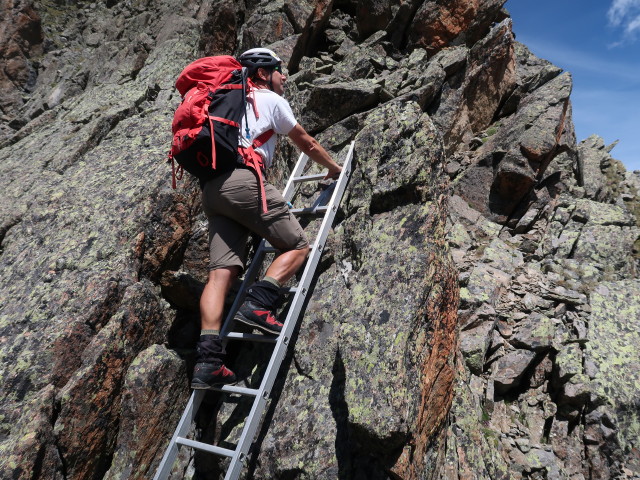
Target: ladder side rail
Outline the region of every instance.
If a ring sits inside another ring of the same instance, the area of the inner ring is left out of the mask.
[[[176,440],[180,437],[185,437],[190,429],[200,405],[205,395],[206,390],[194,390],[183,413],[178,425],[164,454],[160,464],[157,469],[153,480],[166,480],[168,477],[179,452],[179,446]]]
[[[295,327],[295,323],[290,320],[297,319],[304,304],[304,298],[307,294],[314,274],[323,252],[325,243],[337,212],[337,205],[340,203],[351,173],[351,161],[355,142],[352,142],[343,166],[343,170],[340,176],[336,182],[337,185],[327,205],[327,210],[315,240],[308,260],[303,273],[291,306],[285,321],[285,326],[279,338],[288,342]]]
[[[315,240],[312,246],[311,252],[302,276],[294,301],[295,302],[298,294],[302,292],[306,295],[311,279],[308,280],[308,285],[302,285],[311,271],[311,277],[314,273],[323,251],[325,243],[337,212],[338,206],[341,201],[349,179],[351,174],[351,165],[355,141],[350,144],[343,166],[342,164],[343,169],[333,188],[333,192],[326,206],[326,211],[322,222]],[[284,323],[292,317],[291,309]]]
[[[352,141],[342,166],[343,171],[336,181],[328,186],[326,190],[321,193],[312,206],[300,209],[296,209],[303,213],[329,210],[334,204],[334,199],[338,198],[338,204],[341,200],[343,195],[351,173],[351,166],[355,141]],[[325,174],[321,174],[317,175],[312,175],[308,178],[314,177],[316,179],[321,180],[324,178]],[[331,197],[327,203],[326,198],[330,193]],[[295,177],[292,175],[289,180],[292,181]]]
[[[294,195],[296,182],[293,181],[294,178],[301,176],[303,172],[309,158],[306,154],[302,153],[301,154],[291,174],[283,191],[283,196],[286,201],[291,201]]]
[[[179,450],[177,439],[181,437],[185,437],[194,420],[205,393],[208,390],[194,390],[186,407],[158,468],[153,480],[166,480],[177,457]],[[260,243],[252,262],[247,271],[234,302],[221,330],[220,337],[224,339],[233,323],[233,318],[241,303],[244,299],[244,293],[256,277],[263,262],[265,251],[265,241],[263,238]]]
[[[274,382],[277,375],[280,363],[283,359],[289,342],[307,296],[314,274],[323,252],[325,243],[337,211],[337,204],[340,202],[351,173],[351,162],[354,142],[352,142],[343,166],[343,170],[337,181],[337,185],[330,200],[321,226],[317,235],[311,252],[284,323],[285,325],[278,339],[274,353],[265,372],[261,387],[269,385],[268,390]],[[275,360],[280,356],[278,362],[276,367]]]
[[[262,414],[282,361],[285,357],[290,337],[294,327],[294,323],[285,321],[285,327],[279,336],[266,369],[251,409],[246,418],[245,425],[242,430],[241,436],[236,446],[236,451],[224,480],[237,480],[241,472],[248,453],[261,420]],[[294,311],[300,313],[308,287],[302,287],[309,282],[302,281],[292,301],[287,319],[291,318]],[[316,255],[312,255],[307,264],[317,265],[321,252],[316,251]]]
[[[250,449],[269,395],[269,391],[265,389],[264,378],[258,391],[261,392],[255,397],[250,411],[246,418],[244,427],[243,427],[240,439],[236,445],[236,449],[224,479],[227,480],[237,480],[239,477],[245,463],[249,449]],[[272,359],[278,350],[278,346],[272,355]]]
[[[333,222],[335,215],[340,204],[350,177],[352,172],[351,166],[355,144],[355,141],[352,141],[344,161],[341,174],[337,181],[332,195],[327,205],[327,212],[332,212],[330,221],[326,215],[320,230],[324,232],[326,228],[325,239]],[[328,227],[324,224],[328,223]],[[324,239],[322,243],[324,245]]]
[[[239,476],[261,420],[261,416],[282,362],[286,354],[290,338],[296,322],[289,321],[301,312],[308,289],[313,276],[303,274],[303,279],[300,283],[299,291],[295,295],[285,322],[285,327],[279,337],[263,377],[259,391],[248,415],[240,439],[237,444],[236,452],[224,480],[236,480]],[[321,256],[322,252],[316,249],[307,262],[308,268],[315,270]]]
[[[352,143],[343,167],[343,171],[337,181],[339,185],[335,190],[332,196],[326,213],[312,251],[302,276],[285,322],[285,326],[279,337],[265,372],[258,392],[236,447],[236,451],[224,480],[236,480],[239,476],[259,425],[264,407],[269,396],[282,362],[286,356],[288,344],[302,309],[311,283],[322,254],[321,245],[324,245],[337,210],[336,205],[341,199],[351,172],[350,167],[354,143]]]

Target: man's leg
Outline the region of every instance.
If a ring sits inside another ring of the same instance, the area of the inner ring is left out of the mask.
[[[240,268],[236,266],[216,269],[209,272],[208,281],[205,287],[200,300],[201,326],[202,330],[220,330],[222,325],[222,317],[225,298],[233,282],[238,276],[240,272]]]
[[[266,276],[274,279],[281,284],[286,283],[300,268],[306,259],[309,252],[309,246],[301,249],[287,251],[278,256],[272,263],[266,272]]]
[[[297,272],[304,262],[310,249],[306,246],[300,249],[290,250],[277,257],[268,269],[263,280],[255,283],[248,289],[245,301],[237,313],[235,319],[272,334],[278,334],[282,330],[283,324],[275,318],[273,311],[280,296],[280,288]]]
[[[236,169],[225,186],[228,190],[223,191],[217,206],[225,216],[268,241],[273,246],[283,253],[275,260],[266,272],[266,277],[249,288],[246,299],[235,318],[244,323],[261,329],[267,332],[276,334],[281,331],[283,325],[274,318],[273,311],[279,297],[279,288],[291,278],[304,262],[308,253],[308,244],[302,228],[278,190],[272,184],[265,184],[265,192],[268,209],[266,213],[261,211],[259,199],[260,193],[253,172],[245,169]]]
[[[222,318],[225,298],[233,282],[240,272],[240,267],[227,267],[209,271],[208,281],[200,299],[201,327],[201,335],[196,348],[197,352],[196,364],[191,388],[198,389],[205,389],[213,385],[235,383],[236,379],[235,374],[224,365],[225,352],[219,334],[222,324]]]

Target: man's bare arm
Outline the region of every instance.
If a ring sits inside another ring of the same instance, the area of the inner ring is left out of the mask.
[[[307,155],[314,161],[323,166],[328,168],[328,172],[326,178],[334,178],[338,176],[342,170],[342,167],[337,164],[331,157],[327,151],[310,135],[308,134],[300,124],[296,124],[296,126],[289,132],[288,136],[301,151]]]

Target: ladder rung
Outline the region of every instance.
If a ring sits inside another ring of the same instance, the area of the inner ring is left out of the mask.
[[[296,183],[308,181],[322,180],[326,178],[327,173],[323,173],[321,174],[308,175],[306,176],[294,177],[293,176],[292,181]]]
[[[176,438],[176,443],[182,445],[190,447],[195,449],[204,451],[218,455],[227,457],[231,458],[235,455],[235,451],[196,441],[181,437]]]
[[[259,393],[258,390],[242,387],[231,385],[226,385],[219,387],[212,387],[213,390],[221,391],[227,393],[233,393],[243,395],[256,397]]]
[[[239,340],[260,342],[267,343],[276,343],[278,337],[269,335],[258,334],[254,334],[235,332],[229,332],[225,338]]]
[[[296,215],[317,215],[324,214],[328,210],[328,206],[321,206],[317,207],[313,207],[301,208],[291,209],[290,212]]]

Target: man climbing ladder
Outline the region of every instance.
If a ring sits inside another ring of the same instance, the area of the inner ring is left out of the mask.
[[[350,177],[355,141],[347,150],[342,169],[334,161],[328,162],[329,171],[321,174],[304,175],[309,156],[303,153],[294,168],[278,203],[293,202],[297,186],[304,182],[317,182],[340,172],[337,179],[322,190],[311,206],[300,208],[290,208],[282,216],[288,220],[298,216],[310,216],[321,221],[310,246],[294,250],[302,250],[308,258],[296,285],[286,289],[292,296],[288,302],[286,317],[282,323],[265,314],[263,323],[254,321],[251,316],[238,311],[244,306],[254,311],[272,301],[268,298],[257,298],[258,306],[254,308],[252,298],[260,296],[260,282],[254,283],[262,269],[266,254],[283,250],[277,237],[270,246],[262,239],[246,272],[242,284],[218,337],[219,349],[211,353],[211,357],[219,362],[219,367],[213,371],[227,372],[220,359],[222,353],[222,341],[242,341],[272,344],[273,350],[257,387],[253,378],[250,386],[231,385],[233,378],[231,372],[222,378],[229,381],[214,383],[210,386],[194,389],[154,476],[154,480],[168,480],[181,448],[186,447],[228,459],[224,480],[237,480],[245,466],[265,409],[271,397],[276,379],[311,291],[316,269],[324,252],[324,247]],[[204,398],[208,393],[208,387],[222,393],[220,400],[224,403],[237,403],[238,397],[252,400],[250,411],[245,417],[239,438],[226,438],[223,444],[216,445],[198,440],[196,431],[192,428]],[[235,331],[234,327],[237,322],[249,323],[269,332],[279,331],[277,335],[254,334]],[[320,164],[325,153],[302,129],[301,138],[307,138],[310,155],[320,155]],[[255,209],[257,203],[255,193],[244,200]],[[247,236],[244,227],[240,232],[243,247]],[[238,185],[238,189],[247,189],[254,182]],[[272,88],[277,85],[278,78],[270,77]],[[261,211],[270,211],[274,202],[270,202],[268,210],[262,205]],[[246,296],[250,288],[254,290],[251,298]],[[273,317],[271,309],[263,309]],[[237,255],[242,259],[244,250]],[[299,267],[294,264],[290,272]],[[278,264],[276,260],[269,269]]]
[[[224,365],[224,349],[220,334],[225,296],[233,282],[244,268],[246,257],[245,247],[250,232],[256,233],[266,240],[281,253],[267,269],[265,277],[249,287],[245,301],[237,311],[236,320],[272,334],[279,334],[283,325],[274,317],[273,310],[279,296],[279,290],[301,267],[308,255],[309,247],[303,231],[281,194],[270,184],[264,184],[265,213],[259,200],[261,196],[260,186],[253,171],[242,167],[221,174],[204,183],[202,195],[203,209],[208,218],[210,259],[208,280],[200,301],[201,331],[192,383],[193,389],[207,389],[215,385],[232,384],[236,382],[236,375]],[[250,147],[252,139],[258,138],[269,130],[287,136],[310,158],[328,169],[325,178],[336,178],[342,169],[319,143],[298,124],[287,101],[283,97],[286,77],[282,70],[281,60],[270,49],[256,48],[243,53],[239,58],[240,63],[249,70],[249,75],[256,86],[246,107],[248,113],[242,117],[240,146]],[[254,151],[261,156],[266,169],[271,165],[277,140],[273,136]]]
[[[277,336],[244,333],[233,331],[234,315],[243,299],[246,291],[260,272],[266,254],[276,250],[262,241],[257,249],[224,325],[221,335],[225,340],[273,343],[273,351],[257,388],[226,385],[219,385],[213,388],[223,393],[221,398],[235,404],[239,397],[252,398],[252,406],[245,418],[240,436],[235,443],[233,438],[225,438],[225,446],[211,444],[190,438],[194,432],[192,427],[204,398],[208,391],[203,389],[194,389],[153,479],[168,480],[181,447],[186,447],[229,459],[224,480],[237,480],[246,462],[281,366],[307,299],[311,292],[311,288],[317,267],[323,254],[323,250],[349,179],[355,143],[353,141],[347,151],[342,171],[337,180],[331,183],[309,207],[293,208],[289,211],[295,215],[309,215],[322,220],[310,247],[310,254],[297,284],[289,290],[294,296],[289,302],[286,317],[281,333]],[[297,185],[303,182],[315,182],[323,179],[325,174],[303,175],[308,159],[306,155],[302,153],[283,192],[284,200],[293,201]]]

